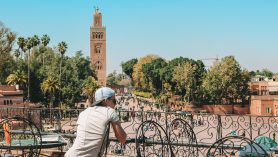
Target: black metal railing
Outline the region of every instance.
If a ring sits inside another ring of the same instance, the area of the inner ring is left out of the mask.
[[[124,129],[127,133],[127,143],[123,146],[117,141],[112,128],[110,132],[110,143],[108,149],[109,154],[136,156],[136,149],[135,140],[138,127],[145,121],[150,120],[155,122],[165,129],[166,133],[169,134],[172,121],[178,118],[180,118],[189,124],[195,134],[198,144],[199,156],[206,156],[208,148],[219,139],[229,136],[241,136],[254,141],[258,137],[265,136],[277,141],[276,136],[278,132],[278,117],[272,116],[235,115],[196,114],[183,114],[175,112],[166,112],[144,111],[145,110],[137,111],[130,110],[132,111],[117,111]],[[72,142],[74,141],[76,128],[76,123],[79,113],[83,111],[83,109],[57,109],[35,108],[13,107],[2,107],[0,110],[0,117],[10,117],[16,115],[20,115],[31,120],[44,132],[56,132],[62,135],[69,140],[67,147],[70,147]],[[187,143],[180,143],[176,141],[171,144],[174,145],[187,145]],[[54,115],[51,118],[50,115]]]

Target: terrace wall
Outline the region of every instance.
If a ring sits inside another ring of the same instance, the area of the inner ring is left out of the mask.
[[[250,113],[249,109],[249,105],[248,104],[244,105],[240,105],[236,104],[238,105],[203,105],[202,108],[210,113],[219,114],[230,114],[234,111],[235,114],[248,114]]]

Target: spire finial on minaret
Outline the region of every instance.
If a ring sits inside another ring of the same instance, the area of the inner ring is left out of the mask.
[[[97,6],[93,7],[95,8],[94,19],[94,27],[102,27],[102,16],[100,10],[99,12],[99,7]]]
[[[95,12],[99,12],[99,7],[98,6],[94,6]]]

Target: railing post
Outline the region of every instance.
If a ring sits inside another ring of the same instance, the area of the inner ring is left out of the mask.
[[[54,109],[50,108],[50,124],[53,125],[53,110]]]
[[[68,111],[69,115],[69,119],[71,120],[71,110]]]
[[[249,115],[249,119],[250,131],[250,139],[253,140],[252,131],[252,119],[251,115]],[[258,136],[259,136],[259,135],[258,134]]]
[[[166,134],[169,138],[170,134],[169,136],[169,129],[167,129],[171,127],[169,126],[168,125],[168,114],[167,116],[168,112],[164,112],[165,114],[165,128]]]
[[[142,124],[144,121],[144,108],[142,108],[141,114],[142,118],[141,116],[142,120]]]
[[[194,120],[193,122],[194,118],[193,120],[193,114],[192,113],[189,115],[191,128],[194,129]]]
[[[141,116],[142,120],[141,125],[144,121],[144,111],[142,106],[141,110],[142,108],[141,112]],[[142,135],[144,135],[144,132],[143,127],[141,127]],[[145,153],[145,146],[143,146],[143,152]],[[145,140],[144,136],[143,138],[142,136],[143,140],[144,142]],[[144,155],[145,155],[146,154],[144,154]]]
[[[57,119],[58,131],[61,132],[62,132],[61,120],[62,118],[61,112],[61,108],[58,108],[59,112],[58,113],[59,117],[58,115]]]
[[[43,124],[42,119],[42,109],[39,109],[39,113],[40,123],[40,129],[44,131],[43,129],[43,125],[42,122]]]
[[[216,141],[222,138],[222,127],[221,116],[219,115],[217,115],[218,124],[217,127],[217,132]],[[222,155],[223,153],[223,149],[219,148],[219,151]]]
[[[27,111],[28,115],[27,113],[28,120],[29,120],[34,123],[33,119],[31,117],[31,113],[30,109]]]
[[[217,115],[218,124],[217,127],[217,133],[216,140],[223,138],[222,137],[222,125],[221,116],[219,115]]]
[[[25,107],[23,107],[22,110],[23,118],[25,115]]]

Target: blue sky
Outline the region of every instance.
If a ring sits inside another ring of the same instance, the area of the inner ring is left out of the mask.
[[[55,46],[61,41],[67,42],[69,47],[66,53],[70,56],[74,55],[75,51],[82,50],[85,56],[89,56],[89,28],[92,23],[92,17],[94,10],[94,6],[99,6],[103,16],[103,23],[107,29],[107,64],[109,73],[115,70],[120,71],[120,63],[129,59],[141,57],[147,54],[156,54],[168,60],[180,56],[196,59],[223,57],[229,55],[234,55],[242,67],[252,70],[267,68],[274,72],[278,72],[278,28],[278,1],[274,0],[160,0],[62,0],[1,0],[0,7],[0,20],[9,28],[20,36],[28,37],[28,36],[48,34],[51,38],[50,46]],[[211,65],[211,61],[203,60],[207,66]]]

